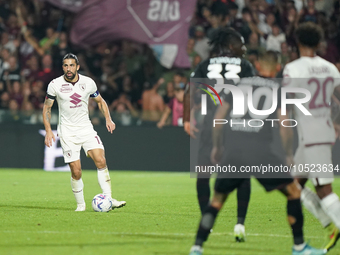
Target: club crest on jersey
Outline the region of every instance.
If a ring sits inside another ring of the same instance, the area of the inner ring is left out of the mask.
[[[79,84],[79,88],[83,91],[85,91],[86,87],[86,84]]]
[[[68,93],[72,91],[72,87],[69,86],[69,84],[63,84],[61,88],[60,87],[60,92],[64,93]]]

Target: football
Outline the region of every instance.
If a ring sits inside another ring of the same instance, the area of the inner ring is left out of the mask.
[[[99,212],[107,212],[111,210],[112,210],[112,203],[110,199],[106,196],[103,194],[99,194],[95,196],[92,201],[92,207],[94,211]]]

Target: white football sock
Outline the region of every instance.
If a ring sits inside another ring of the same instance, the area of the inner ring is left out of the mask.
[[[304,243],[297,245],[294,244],[293,248],[295,248],[293,249],[297,251],[301,251],[305,248],[306,244],[305,241]]]
[[[71,177],[71,184],[72,190],[74,194],[77,204],[85,204],[83,191],[84,185],[82,179],[76,180]]]
[[[317,195],[316,193],[315,193],[307,187],[304,187],[301,192],[301,200],[303,204],[308,210],[310,212],[318,219],[324,228],[329,225],[332,221],[330,217],[328,216],[321,206],[321,201]]]
[[[106,166],[105,168],[99,169],[97,169],[98,182],[102,190],[103,194],[111,198],[111,181],[108,169]]]
[[[331,219],[338,229],[340,229],[340,204],[339,197],[334,193],[329,194],[329,195],[322,199],[320,203],[323,209]]]

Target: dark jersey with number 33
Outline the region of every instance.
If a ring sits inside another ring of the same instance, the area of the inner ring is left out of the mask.
[[[195,104],[200,104],[202,94],[207,94],[203,89],[207,90],[214,97],[215,101],[208,94],[207,97],[207,110],[206,115],[201,115],[204,117],[203,122],[199,129],[201,132],[200,136],[199,161],[200,165],[210,165],[210,154],[212,147],[212,131],[215,112],[220,103],[218,98],[213,91],[209,89],[206,85],[210,85],[214,88],[221,98],[225,97],[225,91],[218,86],[217,83],[221,84],[236,84],[242,77],[253,77],[255,74],[255,70],[249,61],[239,57],[217,56],[206,60],[199,64],[196,69],[191,75],[190,86],[194,86],[194,94],[193,99]]]
[[[251,77],[255,76],[255,70],[251,63],[245,59],[237,57],[217,56],[206,60],[199,64],[196,69],[191,75],[191,84],[198,88],[202,88],[208,90],[215,99],[217,103],[216,105],[209,95],[207,101],[207,113],[204,118],[203,129],[207,129],[211,130],[212,126],[211,124],[214,117],[214,114],[217,108],[219,99],[205,84],[212,86],[214,88],[221,98],[223,98],[226,96],[225,91],[220,89],[216,84],[237,84],[240,79],[246,77]],[[195,102],[198,103],[201,101],[201,95],[205,93],[203,90],[197,90],[194,97]]]

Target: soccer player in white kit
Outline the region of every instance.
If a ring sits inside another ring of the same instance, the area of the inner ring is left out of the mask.
[[[283,86],[288,87],[297,87],[309,90],[311,94],[311,99],[302,105],[313,115],[304,115],[304,113],[295,107],[295,118],[299,124],[297,126],[299,138],[299,145],[294,157],[295,169],[291,172],[302,187],[301,199],[306,208],[317,218],[326,230],[328,241],[324,248],[328,250],[334,246],[339,238],[340,220],[340,203],[338,195],[332,192],[332,184],[334,177],[332,161],[332,146],[335,142],[336,138],[332,119],[331,118],[331,96],[340,92],[340,74],[336,67],[331,63],[319,57],[315,53],[323,33],[321,28],[313,23],[309,22],[300,24],[296,31],[296,37],[298,44],[300,54],[300,58],[286,65],[283,74],[284,78],[283,82]],[[309,178],[315,187],[316,194],[304,185]],[[296,92],[295,97],[297,98],[306,96]]]
[[[111,197],[111,182],[108,169],[106,163],[104,148],[101,140],[94,128],[89,118],[88,107],[88,101],[91,96],[97,103],[99,108],[105,117],[107,130],[112,133],[115,128],[115,124],[111,119],[108,107],[104,99],[100,96],[95,83],[91,78],[78,74],[79,67],[79,62],[77,56],[71,53],[64,55],[62,68],[65,74],[51,81],[47,88],[47,93],[43,109],[43,120],[46,132],[45,139],[46,146],[50,147],[55,138],[50,125],[51,115],[51,107],[56,99],[58,102],[59,113],[58,134],[60,140],[65,162],[69,164],[71,171],[71,185],[77,204],[77,209],[74,211],[85,211],[86,207],[83,192],[82,169],[81,171],[80,152],[82,146],[87,156],[92,158],[97,168],[98,181],[104,195],[108,196],[112,202],[112,208],[119,208],[125,205],[126,201],[118,201]]]

